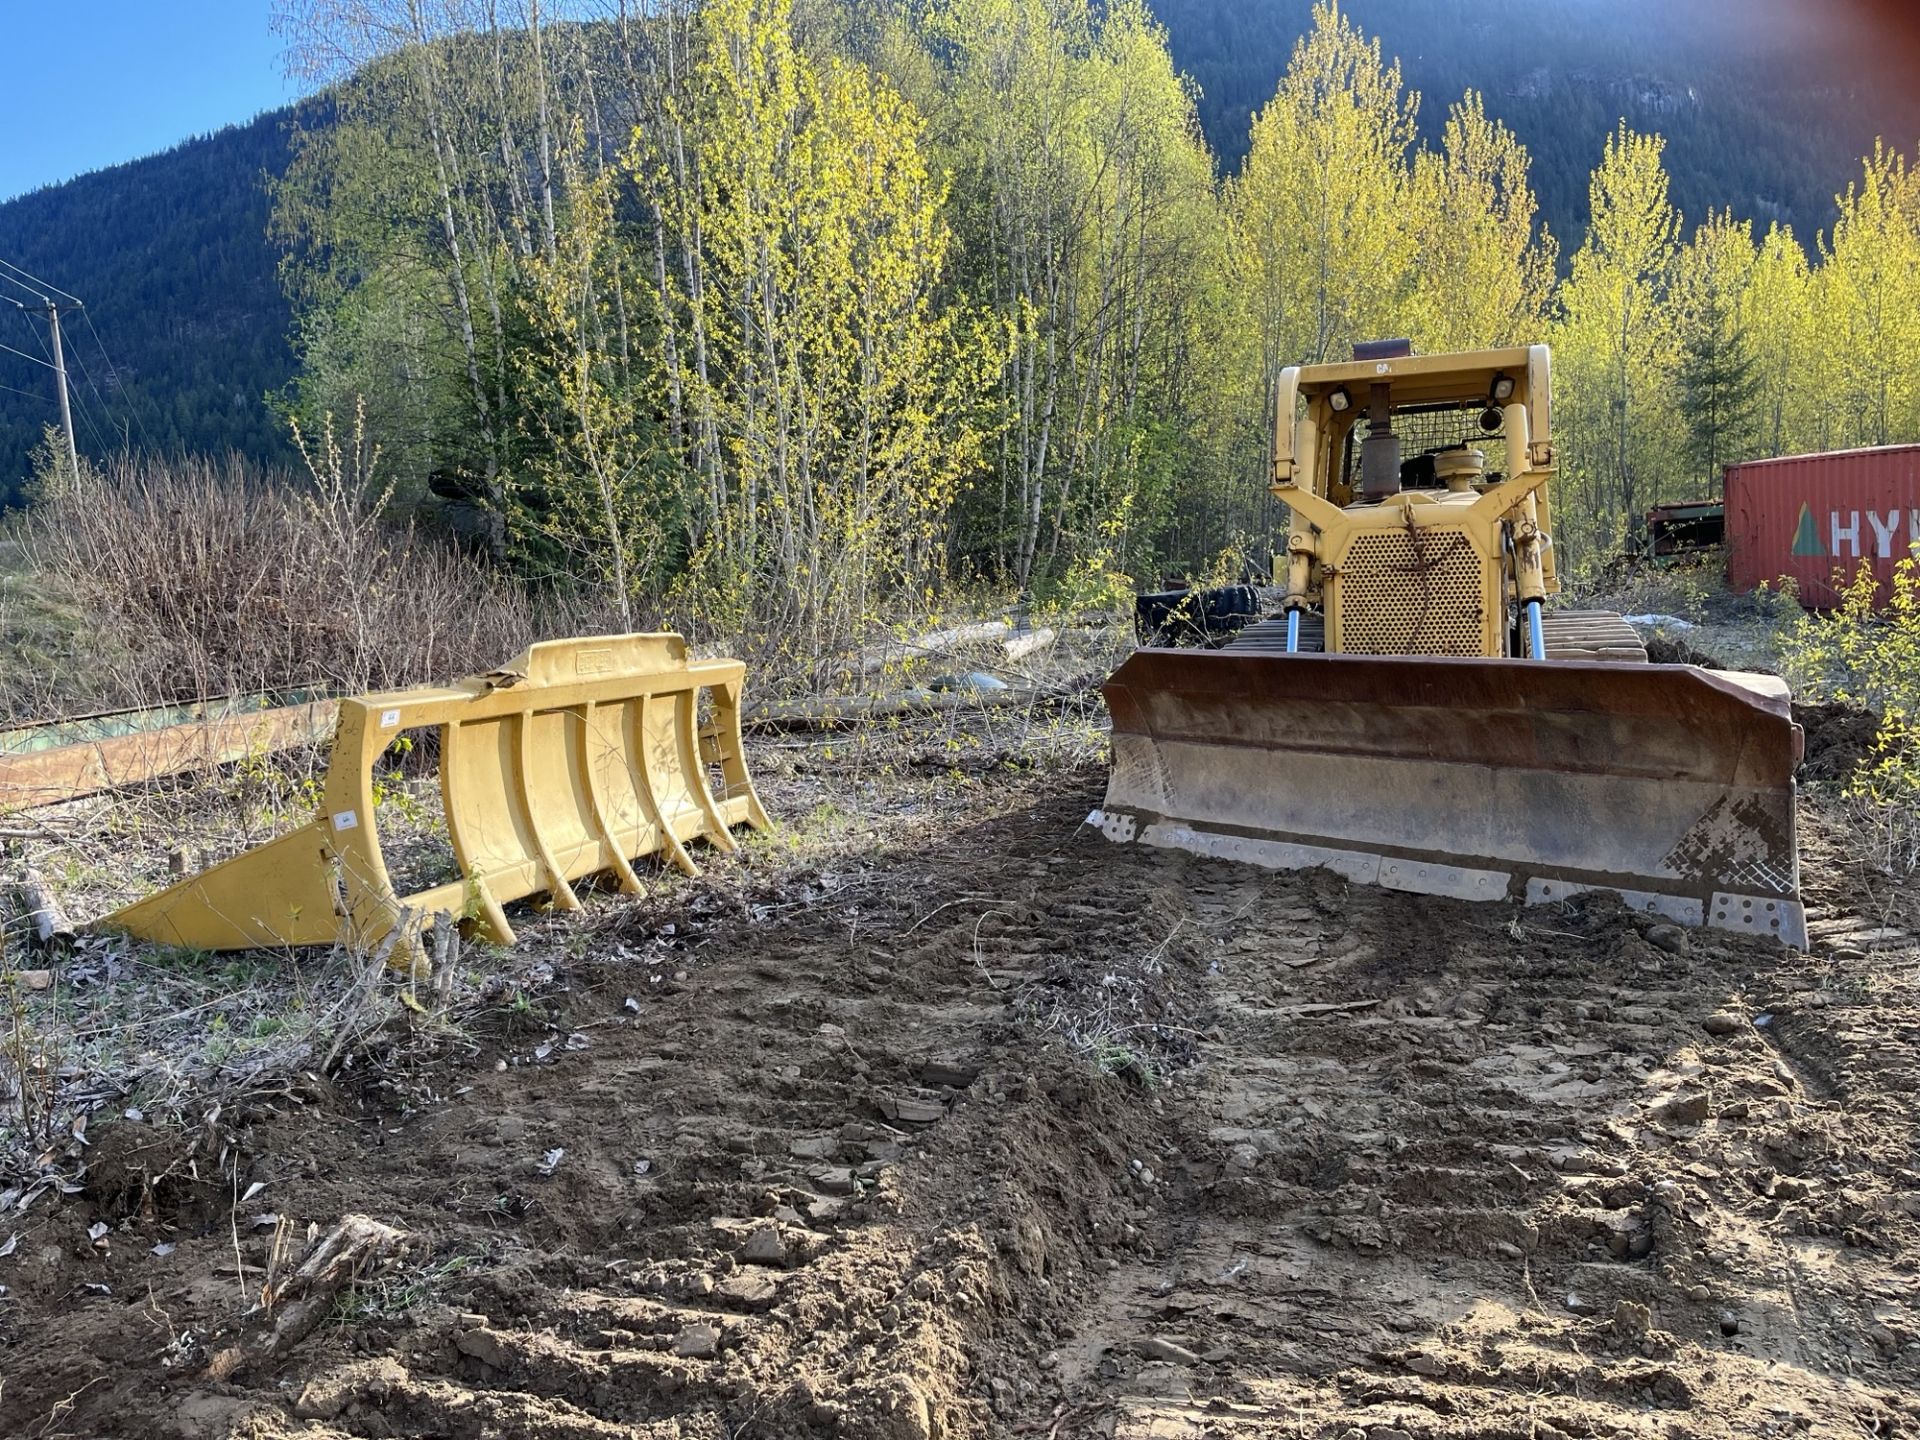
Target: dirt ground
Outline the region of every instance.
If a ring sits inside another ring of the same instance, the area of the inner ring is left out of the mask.
[[[1353,888],[1325,873],[1277,874],[1107,843],[1081,823],[1103,788],[1094,763],[1015,764],[976,750],[933,799],[874,808],[885,789],[832,737],[756,750],[770,807],[793,820],[838,805],[863,817],[835,848],[770,845],[643,899],[528,923],[538,975],[462,1023],[400,1034],[330,1079],[310,1071],[188,1129],[127,1117],[92,1127],[81,1188],[0,1235],[0,1435],[28,1437],[830,1437],[877,1440],[1043,1437],[1890,1436],[1920,1430],[1920,1180],[1913,1094],[1920,1072],[1920,902],[1852,861],[1837,821],[1810,802],[1806,828],[1815,953],[1651,924],[1608,901],[1522,911]],[[275,1351],[247,1309],[308,1243],[351,1213],[398,1227],[405,1249],[342,1296],[311,1334]]]

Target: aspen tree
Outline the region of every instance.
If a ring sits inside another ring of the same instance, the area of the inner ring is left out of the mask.
[[[1529,153],[1505,126],[1487,116],[1481,95],[1471,91],[1450,110],[1438,153],[1423,150],[1415,157],[1410,200],[1417,271],[1407,309],[1407,327],[1423,349],[1436,352],[1530,343],[1539,337],[1540,323],[1554,280],[1556,246],[1550,234],[1536,224],[1537,204],[1528,179]]]
[[[1760,454],[1776,456],[1825,447],[1828,409],[1819,400],[1828,353],[1817,337],[1813,298],[1813,279],[1806,253],[1789,228],[1774,225],[1760,242],[1740,305],[1742,321],[1751,340],[1757,386],[1755,401],[1756,445]]]
[[[1553,332],[1556,349],[1555,423],[1566,457],[1562,498],[1556,505],[1566,556],[1575,564],[1595,564],[1617,550],[1632,518],[1663,493],[1677,470],[1685,430],[1676,405],[1677,334],[1668,300],[1680,221],[1669,200],[1661,137],[1635,133],[1622,122],[1607,143],[1603,161],[1590,180],[1590,226],[1559,294],[1559,320]]]
[[[1413,255],[1408,158],[1420,97],[1403,92],[1399,67],[1383,62],[1379,41],[1366,39],[1332,0],[1317,0],[1312,29],[1297,45],[1273,101],[1255,117],[1246,166],[1230,188],[1229,212],[1253,320],[1263,338],[1269,378],[1285,365],[1322,362],[1343,354],[1353,341],[1388,334],[1404,315]]]
[[[1920,436],[1920,382],[1911,359],[1920,345],[1920,180],[1900,153],[1880,144],[1864,162],[1862,176],[1837,198],[1839,213],[1829,239],[1822,242],[1817,304],[1833,359],[1827,402],[1837,413],[1838,444],[1884,445]]]
[[[1005,354],[970,315],[940,302],[939,285],[949,245],[942,186],[930,175],[920,148],[921,119],[904,97],[860,66],[834,60],[818,68],[794,48],[789,0],[714,0],[702,13],[683,122],[699,157],[671,211],[674,249],[699,252],[698,290],[669,286],[660,320],[661,358],[699,351],[707,363],[678,375],[690,411],[706,418],[718,440],[724,485],[697,492],[706,513],[675,602],[696,620],[735,627],[753,621],[809,662],[874,620],[879,601],[925,585],[941,559],[933,540],[959,488],[982,463],[978,410]],[[636,147],[630,170],[654,164]]]
[[[1000,387],[1004,418],[992,504],[973,506],[978,562],[1023,587],[1056,583],[1075,567],[1120,568],[1140,559],[1173,510],[1173,495],[1205,465],[1173,418],[1204,407],[1195,350],[1212,330],[1223,258],[1210,158],[1198,134],[1191,94],[1171,63],[1163,33],[1139,0],[1121,0],[1098,11],[1084,0],[942,0],[932,7],[927,34],[946,71],[940,147],[955,175],[955,211],[971,256],[970,288],[1006,322],[1015,341]]]

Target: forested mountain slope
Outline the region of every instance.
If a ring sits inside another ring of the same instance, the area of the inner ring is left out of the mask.
[[[96,456],[130,438],[136,446],[216,452],[232,448],[257,457],[284,458],[287,446],[264,397],[285,383],[295,362],[288,340],[290,312],[277,280],[277,254],[268,239],[268,177],[285,171],[291,111],[282,109],[153,155],[0,203],[0,257],[83,299],[105,351],[80,315],[65,322],[80,445]],[[43,364],[0,350],[0,469],[0,500],[11,499],[43,426],[58,420],[52,372]],[[45,319],[0,304],[0,343],[44,360]],[[33,305],[25,289],[7,284],[0,295]]]
[[[1588,178],[1616,121],[1665,135],[1675,202],[1691,225],[1711,207],[1730,206],[1737,216],[1790,222],[1806,244],[1831,221],[1834,194],[1848,184],[1877,135],[1904,147],[1920,136],[1920,98],[1864,79],[1859,35],[1846,33],[1828,9],[1772,0],[1348,0],[1343,9],[1401,62],[1408,85],[1422,94],[1420,127],[1431,139],[1464,89],[1481,90],[1490,116],[1505,121],[1528,147],[1542,214],[1569,257],[1584,227]],[[268,179],[285,171],[291,111],[277,111],[164,152],[0,203],[0,256],[85,299],[106,351],[77,317],[70,345],[81,447],[97,454],[122,443],[285,458],[284,433],[265,400],[292,374],[291,312],[276,278],[277,253],[268,238]],[[1203,127],[1223,173],[1243,159],[1251,117],[1271,96],[1296,40],[1309,26],[1313,0],[1151,0],[1177,64],[1194,79]],[[42,426],[58,417],[47,367],[0,349],[0,503],[12,499]],[[0,305],[0,345],[41,356],[45,322]],[[1771,12],[1797,10],[1815,19],[1794,24]]]
[[[1805,242],[1832,223],[1833,201],[1878,138],[1905,149],[1920,137],[1920,98],[1912,86],[1889,85],[1869,68],[1875,36],[1840,22],[1840,7],[1779,0],[1347,0],[1340,8],[1400,62],[1407,85],[1422,95],[1421,130],[1432,138],[1465,88],[1482,91],[1490,115],[1505,122],[1529,148],[1543,216],[1570,255],[1584,227],[1588,178],[1616,122],[1665,135],[1675,203],[1690,222],[1725,206],[1741,218],[1790,223]],[[1149,0],[1168,33],[1173,58],[1198,86],[1201,122],[1224,170],[1237,168],[1246,151],[1251,117],[1271,98],[1297,37],[1310,27],[1313,0]]]

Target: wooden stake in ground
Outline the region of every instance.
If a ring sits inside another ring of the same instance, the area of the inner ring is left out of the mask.
[[[37,870],[29,868],[24,871],[21,887],[37,944],[43,949],[53,950],[68,947],[75,938],[75,930],[51,888]]]
[[[406,1233],[362,1215],[348,1214],[311,1248],[297,1270],[278,1291],[266,1296],[247,1335],[212,1357],[205,1377],[223,1382],[250,1365],[285,1354],[314,1330],[330,1311],[337,1293],[394,1256],[406,1244]]]

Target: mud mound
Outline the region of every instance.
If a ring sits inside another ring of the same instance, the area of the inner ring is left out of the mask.
[[[1874,713],[1839,703],[1794,705],[1793,716],[1805,733],[1805,754],[1799,778],[1812,782],[1846,782],[1872,754],[1880,720]]]
[[[1719,658],[1693,648],[1681,635],[1664,629],[1656,629],[1644,638],[1649,662],[1657,664],[1691,665],[1709,669],[1728,669]]]

